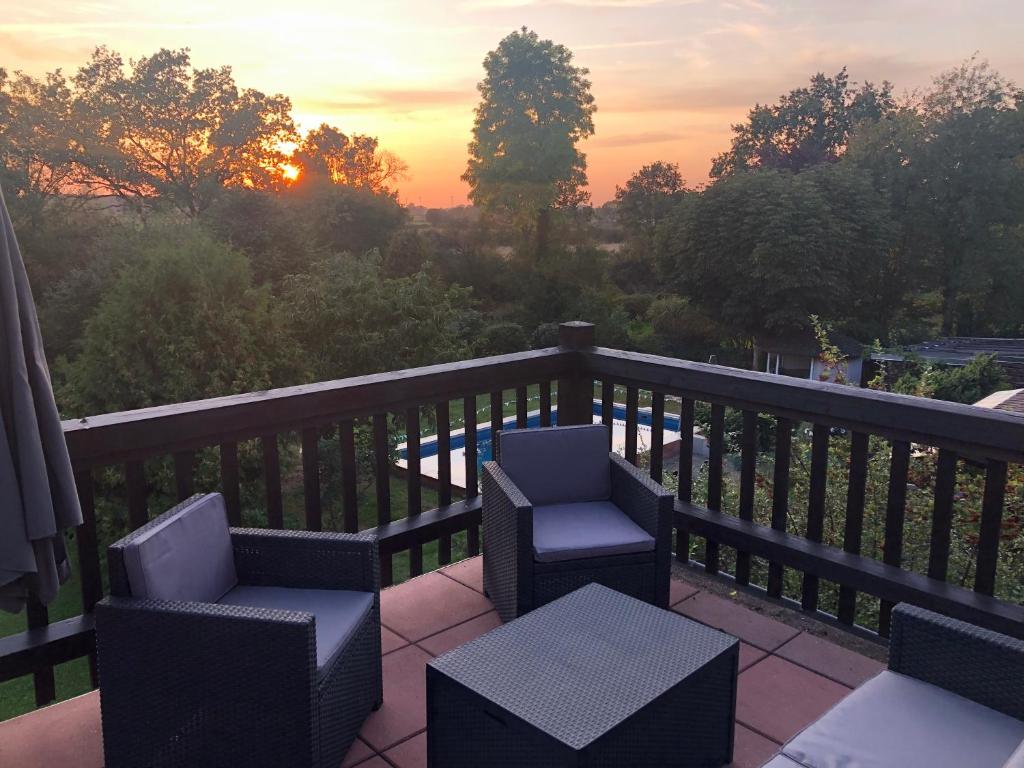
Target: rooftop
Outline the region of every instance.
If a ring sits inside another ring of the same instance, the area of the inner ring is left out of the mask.
[[[824,636],[836,637],[836,631],[805,618],[783,622],[767,612],[791,613],[731,596],[679,566],[672,583],[671,602],[674,611],[738,637],[741,641],[734,768],[758,768],[774,755],[783,743],[884,667],[883,663],[829,641]],[[420,768],[426,765],[425,665],[429,660],[499,625],[500,621],[482,590],[482,564],[479,555],[382,591],[382,640],[385,700],[382,708],[368,719],[342,768]],[[92,768],[103,766],[98,693],[94,692],[0,723],[0,763],[6,768],[48,768],[61,765]]]

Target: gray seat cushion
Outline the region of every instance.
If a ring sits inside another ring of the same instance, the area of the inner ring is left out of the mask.
[[[1023,740],[1012,755],[1008,759],[1002,768],[1024,768],[1024,742]]]
[[[804,768],[800,763],[795,762],[784,755],[779,754],[770,761],[762,766],[762,768]]]
[[[345,645],[349,638],[360,626],[372,608],[374,594],[369,592],[340,590],[308,589],[240,585],[228,592],[218,602],[222,604],[294,611],[313,614],[315,621],[317,667],[322,671]]]
[[[535,506],[533,512],[533,540],[535,561],[550,562],[653,551],[656,541],[614,504],[607,501],[589,501],[589,502]]]
[[[225,506],[221,494],[206,495],[186,506],[131,541],[124,549],[123,556],[131,593],[135,597],[163,600],[182,601],[215,602],[237,583],[232,547]]]
[[[1001,713],[922,681],[885,670],[851,694],[784,746],[781,752],[807,768],[986,768],[1000,768],[1024,737],[1024,723]]]
[[[501,467],[534,506],[573,502],[608,500],[611,495],[611,470],[609,454],[609,432],[604,424],[501,431],[498,436]]]

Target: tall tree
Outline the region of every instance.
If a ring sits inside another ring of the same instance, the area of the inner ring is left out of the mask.
[[[644,166],[629,179],[624,187],[617,186],[615,196],[619,222],[630,236],[644,239],[648,244],[652,243],[658,226],[671,212],[685,191],[685,186],[677,164],[657,161]]]
[[[187,49],[167,50],[131,62],[128,74],[119,54],[101,46],[74,77],[78,159],[81,169],[80,181],[93,194],[115,195],[135,205],[165,201],[192,217],[208,208],[220,190],[228,186],[273,187],[283,182],[286,157],[281,150],[282,142],[297,141],[289,99],[282,95],[268,96],[254,89],[237,88],[230,67],[193,69]]]
[[[594,133],[593,115],[596,109],[587,78],[588,70],[572,64],[573,54],[564,46],[542,39],[525,27],[507,36],[484,60],[485,79],[477,86],[482,98],[476,112],[467,170],[462,177],[470,186],[470,199],[484,210],[510,215],[527,232],[534,231],[538,258],[543,257],[548,249],[551,209],[578,206],[590,198],[586,190],[586,158],[576,145]]]
[[[379,149],[377,137],[357,134],[350,137],[334,127],[325,123],[309,132],[303,139],[290,160],[300,168],[299,182],[318,177],[328,178],[334,183],[368,189],[377,193],[393,193],[390,185],[404,177],[408,169],[407,165],[393,153]]]
[[[891,84],[884,81],[879,88],[867,81],[859,89],[851,86],[845,67],[832,78],[820,73],[812,77],[809,86],[795,89],[782,96],[776,104],[757,104],[749,111],[747,122],[733,126],[734,135],[730,149],[713,159],[711,177],[717,178],[742,170],[754,168],[771,168],[797,171],[824,162],[835,161],[843,153],[853,127],[862,120],[877,120],[895,109]]]

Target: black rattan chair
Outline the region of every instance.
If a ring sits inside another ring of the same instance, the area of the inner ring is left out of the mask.
[[[661,607],[668,607],[670,578],[673,496],[636,467],[610,451],[607,427],[601,424],[501,431],[494,443],[496,460],[483,466],[483,555],[484,587],[503,621],[508,621],[593,581]]]
[[[112,595],[96,606],[96,630],[104,747],[107,768],[151,766],[306,766],[338,768],[368,713],[382,703],[378,545],[373,536],[256,529],[229,529],[220,495],[195,496],[112,545],[107,552]]]

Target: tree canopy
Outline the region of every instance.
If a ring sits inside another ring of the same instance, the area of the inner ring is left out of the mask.
[[[739,171],[757,168],[770,168],[797,171],[825,162],[833,162],[840,157],[855,126],[862,120],[877,120],[893,111],[895,104],[890,83],[884,82],[878,87],[868,81],[858,88],[851,84],[845,67],[832,77],[819,73],[812,77],[808,86],[791,90],[774,104],[757,104],[750,111],[746,122],[733,126],[734,135],[730,149],[714,158],[710,176],[717,178]]]
[[[657,161],[643,167],[629,178],[624,187],[616,186],[617,215],[621,224],[630,235],[651,242],[659,226],[668,216],[685,191],[685,185],[677,164]]]
[[[462,178],[470,185],[470,199],[484,210],[508,215],[524,226],[534,227],[538,238],[538,253],[546,249],[548,211],[554,207],[574,207],[586,201],[586,158],[576,145],[594,133],[593,115],[596,109],[585,69],[572,64],[573,54],[564,46],[541,38],[525,27],[507,36],[484,60],[485,78],[477,85],[482,99],[477,107],[467,169]]]

